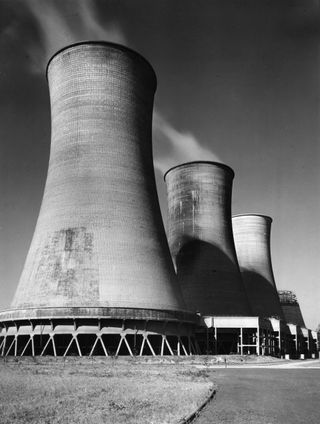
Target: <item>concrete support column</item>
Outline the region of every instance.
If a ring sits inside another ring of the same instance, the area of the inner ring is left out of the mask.
[[[282,335],[280,330],[279,328],[278,342],[279,354],[281,357],[282,347],[282,342],[281,337]]]
[[[218,332],[218,328],[214,327],[213,326],[214,334],[214,354],[215,354],[219,353],[217,351],[217,342]]]
[[[259,357],[260,355],[260,329],[258,325],[256,335],[256,353]]]
[[[1,356],[4,356],[6,341],[6,337],[5,335],[2,343],[2,347]]]
[[[240,331],[240,354],[243,355],[243,329],[241,326]]]
[[[275,356],[276,350],[275,341],[276,343],[276,338],[275,334],[270,331],[269,330],[269,335],[271,346],[271,348],[269,354],[273,354],[271,355]]]

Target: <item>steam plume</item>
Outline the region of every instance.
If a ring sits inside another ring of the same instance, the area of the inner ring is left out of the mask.
[[[97,16],[97,11],[92,1],[84,0],[73,2],[53,2],[49,0],[29,0],[27,3],[32,14],[36,19],[41,31],[43,53],[39,56],[39,48],[35,45],[30,46],[30,56],[36,58],[32,68],[36,72],[42,72],[49,58],[58,50],[70,44],[81,41],[88,40],[103,40],[126,44],[126,40],[122,31],[115,22],[108,22],[100,23]]]
[[[105,40],[127,45],[126,37],[117,23],[107,20],[100,15],[95,2],[91,0],[67,0],[63,1],[43,0],[29,0],[23,4],[35,19],[40,31],[40,38],[33,39],[27,47],[31,61],[30,70],[36,73],[43,73],[48,60],[55,52],[69,44],[86,40]],[[180,132],[165,119],[159,111],[154,112],[153,129],[155,160],[155,167],[162,172],[179,163],[196,160],[203,160],[220,161],[214,153],[201,145],[194,135],[188,132]],[[19,30],[15,22],[11,22],[6,29],[6,36],[13,38],[20,38],[18,34]]]
[[[154,164],[157,169],[164,173],[170,168],[181,163],[200,160],[220,162],[222,161],[210,150],[202,146],[193,134],[188,132],[180,132],[175,128],[156,110],[153,117],[153,132],[155,156]],[[166,153],[161,153],[160,150],[164,152]]]

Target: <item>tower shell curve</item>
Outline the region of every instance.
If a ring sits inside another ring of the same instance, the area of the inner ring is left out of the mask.
[[[66,47],[53,56],[47,68],[51,107],[51,148],[47,178],[41,207],[32,242],[10,310],[0,312],[0,356],[15,355],[119,355],[155,355],[196,353],[197,347],[192,339],[196,316],[186,309],[175,274],[163,225],[155,183],[152,152],[152,116],[156,77],[151,65],[139,54],[123,46],[104,42],[84,42]]]
[[[272,316],[284,319],[274,277],[271,258],[271,249],[270,242],[272,218],[264,215],[253,214],[234,215],[232,222],[235,245],[240,268],[252,311],[256,315],[264,317],[270,317]]]
[[[251,314],[241,277],[234,246],[231,221],[231,205],[232,183],[234,176],[233,170],[226,165],[213,162],[198,161],[182,164],[170,169],[165,175],[168,199],[168,240],[185,301],[188,307],[199,312],[204,315],[221,315],[246,316]]]
[[[140,55],[125,47],[103,42],[85,42],[66,47],[53,56],[48,65],[47,72],[50,94],[52,125],[51,148],[48,172],[41,208],[30,249],[12,305],[17,315],[72,315],[72,307],[86,315],[121,315],[117,308],[125,308],[128,315],[138,309],[140,316],[145,309],[147,317],[167,314],[174,316],[187,313],[174,273],[161,216],[155,184],[151,142],[153,99],[156,86],[156,77],[151,65]]]
[[[304,320],[299,303],[294,292],[286,290],[278,290],[278,293],[283,314],[286,322],[305,328],[306,326]]]

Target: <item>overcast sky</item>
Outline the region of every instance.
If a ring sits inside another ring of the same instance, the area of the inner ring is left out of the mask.
[[[296,291],[307,326],[314,329],[319,322],[320,288],[320,263],[319,252],[320,230],[319,77],[320,10],[318,1],[312,0],[153,0],[57,0],[0,0],[0,277],[0,309],[9,307],[22,269],[36,223],[45,182],[50,146],[50,114],[48,90],[45,75],[45,66],[51,55],[67,44],[88,39],[120,42],[138,51],[150,61],[158,77],[153,138],[158,189],[163,214],[166,218],[166,195],[162,176],[166,169],[181,162],[200,159],[219,160],[234,168],[233,213],[262,213],[274,218],[272,230],[272,254],[276,283],[279,289],[287,289]]]

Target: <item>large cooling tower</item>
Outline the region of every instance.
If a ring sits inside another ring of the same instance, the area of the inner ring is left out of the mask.
[[[47,179],[40,212],[32,242],[12,305],[12,310],[1,314],[0,319],[4,322],[24,320],[35,326],[42,320],[47,319],[53,329],[48,334],[54,337],[66,318],[76,320],[75,330],[82,318],[89,325],[100,319],[119,320],[110,322],[96,323],[98,330],[86,328],[84,332],[101,335],[102,328],[105,333],[119,334],[117,349],[130,345],[124,337],[129,333],[141,335],[139,350],[144,343],[153,354],[157,347],[144,338],[148,334],[173,334],[179,336],[177,330],[182,324],[193,320],[193,315],[187,312],[177,283],[163,226],[155,184],[151,143],[153,99],[156,86],[156,78],[152,67],[142,56],[125,47],[103,42],[84,42],[64,48],[51,58],[47,70],[51,104],[52,128],[51,150]],[[162,338],[161,351],[177,349],[166,344]],[[77,338],[73,346],[79,352]],[[86,349],[86,340],[80,348]]]
[[[235,252],[232,230],[231,215],[231,196],[234,173],[228,166],[219,163],[209,162],[191,162],[171,168],[165,175],[168,197],[168,236],[170,248],[175,264],[179,281],[188,307],[205,315],[228,316],[246,316],[251,314],[242,281]]]
[[[279,290],[278,292],[280,300],[281,306],[284,316],[286,322],[297,325],[305,329],[305,324],[297,298],[294,292],[285,290]]]
[[[270,247],[270,235],[272,219],[266,216],[254,214],[235,215],[232,219],[234,238],[238,260],[252,311],[255,315],[263,317],[276,317],[283,318],[283,314],[281,308],[273,273],[272,267]]]

